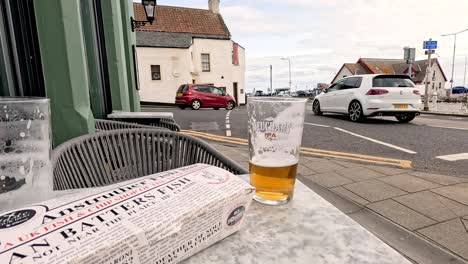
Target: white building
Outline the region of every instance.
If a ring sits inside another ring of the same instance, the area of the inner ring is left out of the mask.
[[[209,9],[199,9],[157,5],[156,10],[156,20],[152,25],[148,24],[143,27],[137,29],[136,35],[137,39],[136,57],[141,101],[146,102],[167,103],[174,104],[177,89],[181,84],[194,83],[208,83],[224,89],[237,100],[238,104],[245,104],[245,52],[244,48],[232,40],[230,33],[219,11],[219,0],[209,0]],[[134,4],[135,15],[137,20],[144,20],[145,14],[141,4]]]
[[[333,79],[332,83],[346,76],[361,74],[403,74],[407,75],[409,71],[409,66],[404,59],[387,59],[365,58],[361,58],[355,63],[345,63],[340,69]],[[432,59],[431,75],[429,77],[429,94],[432,95],[436,92],[439,97],[445,97],[448,91],[445,87],[447,79],[437,59]],[[427,60],[421,60],[413,62],[411,69],[411,77],[417,88],[420,90],[421,94],[424,94],[425,90],[427,64]]]

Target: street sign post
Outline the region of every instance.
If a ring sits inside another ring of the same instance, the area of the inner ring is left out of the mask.
[[[428,60],[427,62],[425,87],[424,104],[424,111],[428,111],[429,109],[428,100],[429,102],[429,88],[430,78],[432,70],[432,66],[431,55],[435,53],[435,49],[437,49],[437,41],[430,39],[428,41],[424,41],[423,44],[423,49],[425,49],[425,54],[428,55]]]

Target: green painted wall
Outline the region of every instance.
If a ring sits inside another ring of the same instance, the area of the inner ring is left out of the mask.
[[[91,7],[82,1],[93,1],[91,0],[34,0],[43,69],[47,96],[51,98],[52,120],[54,142],[55,146],[69,139],[85,134],[94,132],[94,118],[91,109],[91,102],[96,113],[102,113],[103,109],[102,100],[98,100],[99,96],[103,96],[98,87],[99,77],[96,73],[97,69],[92,56],[98,56],[97,50],[91,50],[93,39],[89,37],[96,33],[92,31],[91,11],[83,9]],[[132,46],[135,42],[135,34],[131,31],[130,22],[130,17],[133,13],[132,0],[101,0],[101,5],[111,98],[113,110],[130,111],[140,111],[138,91],[136,91],[134,66]],[[98,119],[105,116],[97,114]],[[89,97],[90,89],[93,99]]]
[[[121,1],[127,1],[125,0],[102,0],[101,2],[104,30],[107,57],[109,74],[110,86],[112,101],[112,106],[113,110],[130,111],[130,106],[129,85],[128,80],[129,76],[126,65],[126,50],[129,48],[125,45],[124,36],[124,32],[122,20],[122,10]]]
[[[80,10],[80,0],[34,0],[35,9],[45,83],[47,95],[51,100],[53,136],[55,146],[67,140],[87,133],[94,132],[94,119],[90,107],[87,67],[85,57],[85,49]]]
[[[140,105],[140,99],[138,91],[136,89],[136,75],[134,63],[134,56],[133,52],[135,52],[132,47],[136,47],[136,35],[131,29],[130,17],[134,17],[133,10],[133,0],[120,0],[122,12],[121,11],[122,19],[124,41],[124,45],[127,47],[125,52],[126,60],[126,66],[128,74],[128,80],[127,78],[129,93],[129,99],[131,111],[137,112],[141,110]]]

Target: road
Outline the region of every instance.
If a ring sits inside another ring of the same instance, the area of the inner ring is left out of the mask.
[[[316,149],[341,152],[412,161],[412,167],[417,170],[456,176],[468,177],[468,118],[462,117],[423,115],[408,124],[400,124],[392,117],[372,118],[362,123],[352,123],[345,116],[335,115],[313,116],[310,105],[307,110],[303,139],[303,146]],[[189,110],[182,110],[175,108],[161,108],[145,107],[144,111],[154,111],[173,112],[176,120],[183,129],[199,131],[219,135],[247,139],[247,113],[245,107],[236,108],[232,111],[207,109],[202,109],[197,111]],[[453,157],[449,156],[455,154],[461,154]]]

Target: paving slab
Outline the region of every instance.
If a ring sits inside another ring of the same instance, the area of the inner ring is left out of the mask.
[[[334,162],[322,159],[321,161],[312,161],[304,165],[318,173],[332,172],[338,170],[344,169],[346,168]]]
[[[341,186],[339,186],[337,187],[330,189],[344,197],[349,199],[361,205],[366,205],[370,202],[361,197],[355,194]]]
[[[240,166],[248,170],[249,170],[249,162],[248,161],[244,161],[242,162],[237,162]]]
[[[404,191],[385,183],[381,182],[377,180],[373,179],[374,180],[369,180],[355,183],[342,186],[352,192],[358,195],[371,202],[375,202],[407,194],[408,193]]]
[[[333,172],[329,172],[327,173],[322,173],[318,174],[306,175],[305,177],[323,186],[331,188],[334,187],[349,184],[354,182]]]
[[[361,181],[388,176],[386,175],[364,167],[356,167],[352,168],[349,168],[342,170],[336,172],[341,175],[354,181]]]
[[[325,158],[319,158],[315,156],[311,156],[301,155],[301,158],[303,158],[310,161],[315,162],[320,162],[326,160]]]
[[[408,229],[413,230],[419,229],[431,225],[436,224],[437,222],[411,209],[392,200],[387,200],[379,202],[373,203],[367,205],[368,208],[378,213],[400,225]]]
[[[362,164],[349,162],[343,161],[334,161],[338,164],[346,168],[349,168],[362,167]]]
[[[449,186],[447,186],[431,190],[432,191],[438,194],[451,199],[457,201],[466,205],[468,205],[468,183],[462,183],[464,184],[460,184]]]
[[[408,173],[410,170],[399,169],[391,167],[381,166],[370,165],[365,167],[375,171],[388,175],[394,175]]]
[[[430,191],[425,191],[417,193],[411,194],[394,198],[393,199],[404,205],[437,221],[440,222],[446,221],[455,218],[463,216],[468,215],[468,207],[462,204],[439,195],[434,193]]]
[[[298,168],[298,173],[299,173],[304,176],[314,174],[315,174],[318,173],[313,170],[303,165],[305,163],[301,162],[300,161]]]
[[[433,182],[429,181],[407,174],[400,174],[398,175],[391,176],[379,178],[379,180],[394,186],[408,192],[417,192],[433,188],[441,187],[441,185]]]
[[[452,251],[457,254],[466,259],[468,259],[468,233],[460,217],[452,220],[418,230],[419,233]]]
[[[427,180],[443,185],[451,185],[459,183],[468,182],[468,179],[450,176],[420,172],[411,172],[408,174]]]

